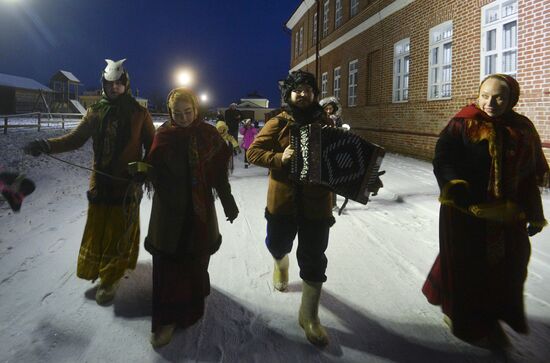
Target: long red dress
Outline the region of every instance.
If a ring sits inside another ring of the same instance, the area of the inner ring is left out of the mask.
[[[490,118],[475,106],[471,105],[461,110],[449,123],[442,132],[436,146],[434,162],[434,172],[441,188],[441,201],[439,234],[440,252],[427,278],[422,290],[430,303],[442,306],[442,311],[451,319],[453,334],[466,341],[474,341],[487,336],[500,319],[520,333],[528,333],[523,301],[523,288],[527,275],[527,268],[530,256],[530,243],[526,228],[527,224],[542,226],[546,224],[543,213],[539,185],[548,186],[548,165],[542,151],[539,137],[532,123],[525,117],[511,111],[498,119]],[[448,200],[450,187],[459,181],[468,185],[472,204],[501,205],[496,218],[480,218],[456,207],[453,202]]]
[[[214,127],[196,120],[191,126],[185,128],[173,127],[168,124],[161,126],[156,133],[148,160],[153,165],[155,172],[153,183],[155,190],[148,235],[145,241],[145,247],[153,256],[153,286],[152,331],[155,332],[162,325],[176,324],[184,328],[193,324],[204,315],[205,298],[210,292],[210,284],[208,270],[210,256],[219,248],[221,241],[214,204],[212,188],[216,190],[224,209],[230,204],[235,204],[228,181],[227,166],[230,154],[223,141]]]

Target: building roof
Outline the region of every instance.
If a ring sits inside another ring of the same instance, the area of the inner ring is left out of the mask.
[[[293,14],[286,23],[286,27],[291,30],[307,12],[312,6],[316,4],[316,0],[304,0],[299,4],[293,13]]]
[[[70,81],[80,83],[80,82],[71,72],[67,71],[59,70],[58,73],[60,73],[64,76]]]
[[[23,77],[15,76],[7,74],[0,73],[0,86],[17,88],[20,89],[39,90],[43,90],[49,92],[54,92],[50,88],[32,79]]]

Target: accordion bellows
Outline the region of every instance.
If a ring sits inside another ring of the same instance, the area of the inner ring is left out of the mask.
[[[374,188],[376,180],[385,152],[383,148],[375,144],[369,142],[357,135],[337,128],[323,127],[318,123],[314,123],[291,130],[290,142],[295,152],[295,156],[291,162],[291,179],[303,183],[310,183],[323,185],[328,187],[338,194],[345,197],[363,204],[367,204],[369,195]]]

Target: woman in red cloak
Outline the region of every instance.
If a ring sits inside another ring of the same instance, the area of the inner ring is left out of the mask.
[[[523,290],[530,254],[529,237],[541,231],[547,223],[544,217],[539,186],[549,187],[549,168],[542,150],[539,135],[529,119],[513,111],[520,94],[519,83],[509,75],[495,74],[487,77],[480,85],[477,103],[464,107],[448,124],[441,133],[437,143],[433,162],[435,175],[441,189],[439,238],[440,251],[422,289],[429,302],[442,307],[444,318],[455,336],[470,343],[486,347],[501,347],[509,344],[499,321],[505,322],[518,333],[528,333],[523,300]]]
[[[148,233],[144,246],[153,256],[153,298],[151,343],[155,348],[170,343],[175,328],[191,326],[204,315],[205,298],[210,292],[208,268],[210,256],[217,251],[221,243],[212,190],[216,190],[228,221],[233,222],[239,212],[231,192],[227,169],[231,152],[215,128],[199,118],[199,105],[195,94],[183,87],[172,91],[167,98],[170,120],[161,126],[156,132],[148,159],[153,168],[150,178],[155,189]]]

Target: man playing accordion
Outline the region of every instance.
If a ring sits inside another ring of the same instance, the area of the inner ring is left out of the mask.
[[[259,133],[247,152],[247,157],[250,163],[270,169],[266,211],[267,227],[266,245],[274,260],[273,284],[276,290],[283,291],[287,288],[289,259],[288,255],[291,251],[294,239],[298,235],[297,259],[303,284],[301,305],[299,312],[299,324],[304,330],[307,338],[313,345],[322,346],[328,345],[328,335],[319,320],[318,309],[322,285],[326,280],[327,259],[325,253],[328,243],[330,227],[335,223],[332,214],[332,192],[324,186],[311,184],[302,184],[292,181],[290,174],[290,162],[295,152],[290,144],[291,130],[313,123],[327,124],[327,119],[323,110],[317,101],[319,91],[314,76],[309,72],[297,71],[291,73],[284,82],[282,90],[284,99],[288,106],[286,110],[268,121]]]

